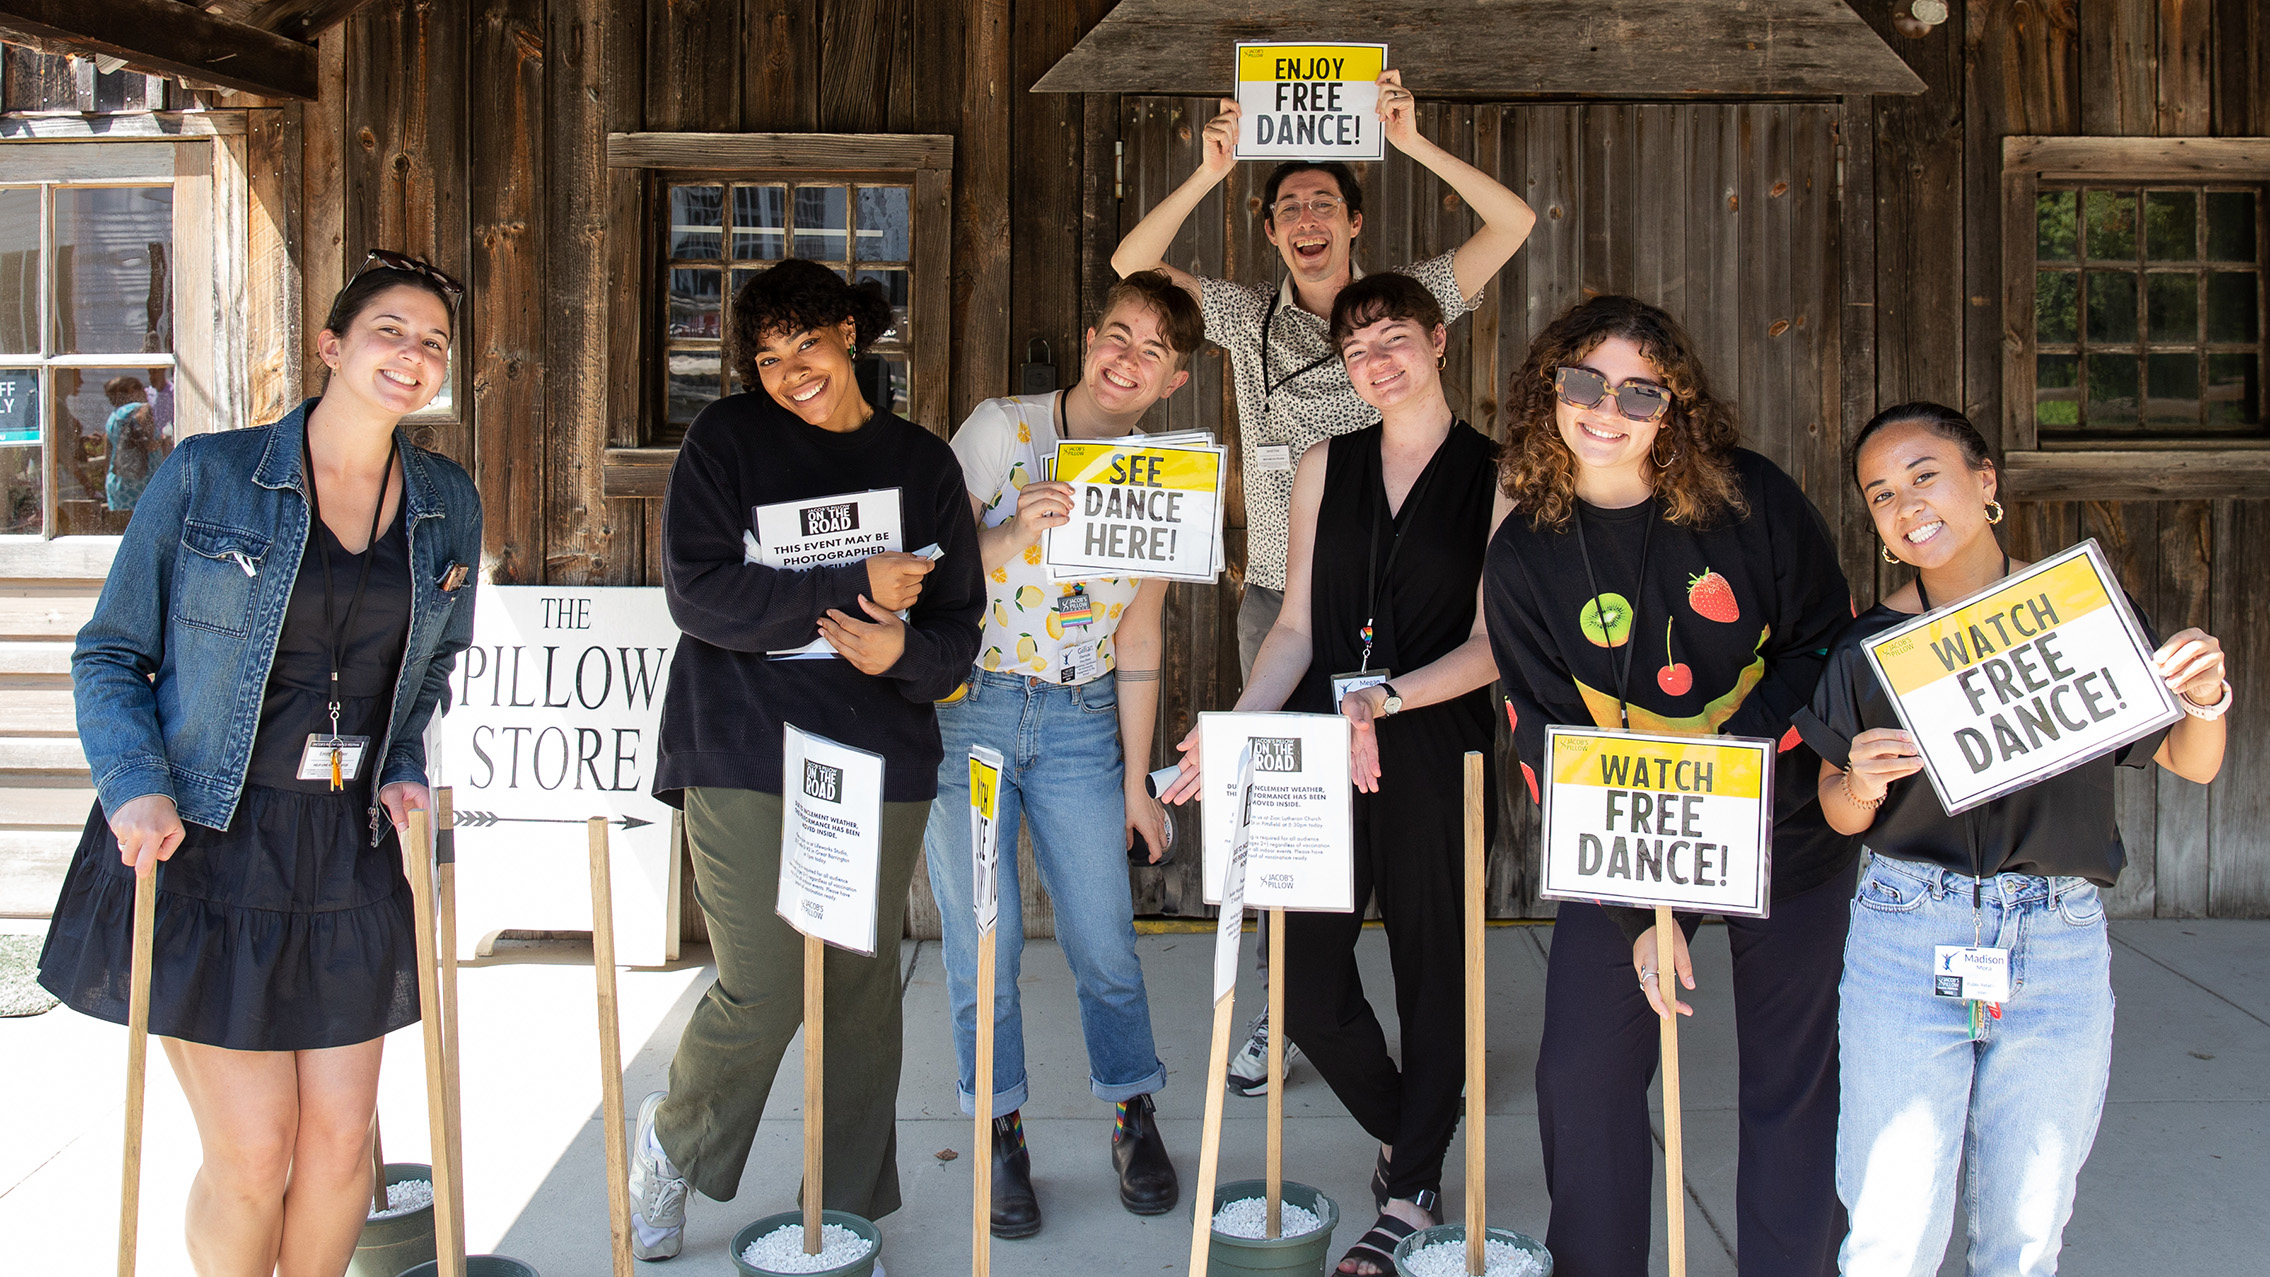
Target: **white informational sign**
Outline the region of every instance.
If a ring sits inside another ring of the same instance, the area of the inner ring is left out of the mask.
[[[840,948],[872,956],[876,945],[880,835],[884,761],[881,756],[784,724],[782,852],[776,911],[798,931]]]
[[[1890,695],[1903,725],[1916,739],[1926,774],[1948,813],[1953,815],[2065,771],[2166,726],[2183,716],[2175,694],[2151,666],[2153,648],[2095,541],[2091,538],[1965,598],[1879,634],[1866,643],[1867,658]]]
[[[1632,907],[1658,906],[1730,916],[1766,917],[1770,901],[1774,741],[1736,737],[1685,737],[1554,725],[1546,731],[1546,783],[1543,789],[1542,896]]]
[[[994,928],[998,917],[999,783],[1006,759],[997,751],[981,745],[973,745],[968,759],[973,880],[973,904],[978,935]]]
[[[1053,580],[1074,580],[1101,577],[1137,577],[1212,582],[1220,569],[1227,450],[1210,444],[1163,445],[1138,438],[1133,441],[1065,441],[1055,447],[1049,473],[1073,486],[1073,506],[1068,522],[1044,533],[1043,555]]]
[[[1242,109],[1235,155],[1238,160],[1377,160],[1384,157],[1384,133],[1376,112],[1379,92],[1377,82],[1386,65],[1386,45],[1354,43],[1310,44],[1238,43],[1236,50],[1236,100]]]
[[[1237,806],[1236,828],[1218,880],[1209,878],[1208,885],[1219,880],[1220,906],[1213,970],[1213,998],[1218,1003],[1234,991],[1241,955],[1250,830],[1245,802]],[[1247,754],[1240,764],[1238,787],[1241,793],[1251,795],[1252,758]]]
[[[1353,910],[1352,786],[1349,779],[1351,727],[1339,714],[1250,713],[1202,713],[1201,764],[1205,788],[1201,819],[1205,856],[1203,885],[1215,891],[1243,827],[1249,825],[1244,903],[1252,908],[1336,912]],[[1250,753],[1251,793],[1243,781]]]
[[[660,965],[677,957],[679,882],[671,809],[653,796],[664,689],[678,637],[660,588],[583,588],[481,585],[471,646],[458,656],[450,681],[450,712],[436,718],[428,771],[435,784],[454,788],[459,956],[486,953],[501,930],[588,930],[591,926],[586,819],[601,815],[610,821],[614,924],[619,959],[628,966]]]
[[[844,494],[752,507],[750,532],[744,537],[745,559],[778,569],[803,570],[871,557],[877,553],[904,550],[900,489],[894,488]],[[768,653],[777,658],[805,657],[837,658],[835,651],[824,639],[818,638],[798,649]]]

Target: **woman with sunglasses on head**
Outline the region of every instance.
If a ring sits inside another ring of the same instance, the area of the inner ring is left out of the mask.
[[[1481,569],[1491,533],[1511,506],[1495,489],[1489,442],[1450,411],[1439,376],[1447,337],[1440,304],[1424,285],[1405,275],[1384,272],[1353,282],[1334,301],[1330,332],[1350,381],[1382,421],[1310,448],[1296,470],[1286,599],[1236,709],[1344,714],[1352,722],[1354,912],[1285,915],[1286,1028],[1365,1130],[1382,1143],[1371,1184],[1380,1217],[1338,1265],[1342,1274],[1393,1274],[1393,1246],[1416,1229],[1437,1223],[1444,1154],[1459,1121],[1464,1079],[1464,968],[1462,930],[1463,753],[1490,750],[1494,731],[1486,688],[1494,674],[1480,610]],[[1366,903],[1375,898],[1387,933],[1403,1052],[1398,1066],[1362,986],[1355,955]],[[1198,730],[1183,740],[1183,774],[1162,797],[1177,803],[1199,792]]]
[[[2203,785],[2219,773],[2232,694],[2219,641],[2190,627],[2157,646],[2153,662],[2187,714],[2171,727],[1953,817],[1920,772],[1916,746],[1865,658],[1864,643],[1884,631],[1985,588],[2024,567],[1998,543],[1997,473],[1984,440],[1963,414],[1935,403],[1909,403],[1881,411],[1855,438],[1851,470],[1890,561],[1913,565],[1920,575],[1856,618],[1835,645],[1802,727],[1822,756],[1816,779],[1819,800],[1833,826],[1863,838],[1873,854],[1853,905],[1841,989],[1842,1094],[1836,1184],[1852,1225],[1839,1257],[1842,1272],[1869,1277],[1923,1277],[1942,1267],[1960,1163],[1967,1169],[1968,1271],[2022,1277],[2055,1274],[2079,1171],[2094,1140],[2109,1074],[2114,1013],[2102,888],[2112,887],[2126,859],[2114,818],[2114,768],[2152,765]],[[1998,948],[2014,992],[1999,1004],[1936,995],[1933,964],[1938,946]]]
[[[1836,1106],[1835,994],[1856,850],[1826,824],[1811,789],[1818,760],[1790,727],[1811,696],[1830,640],[1849,615],[1849,597],[1827,526],[1793,481],[1764,457],[1739,447],[1733,407],[1716,396],[1689,336],[1666,312],[1625,296],[1580,302],[1537,336],[1508,393],[1510,426],[1500,466],[1515,508],[1490,545],[1486,590],[1488,626],[1524,777],[1535,800],[1547,724],[1778,740],[1771,917],[1727,920],[1741,1067],[1737,1245],[1743,1277],[1813,1277],[1831,1271],[1842,1221],[1833,1190]],[[1657,973],[1652,913],[1563,901],[1554,926],[1536,1090],[1551,1217],[1546,1240],[1562,1277],[1642,1277],[1649,1263],[1654,1145],[1647,1106],[1670,978],[1695,988],[1686,944],[1700,918],[1681,915],[1673,973]]]
[[[411,444],[399,422],[430,402],[445,380],[460,288],[428,264],[376,251],[335,300],[316,347],[331,374],[322,394],[271,425],[183,439],[141,492],[92,618],[79,634],[73,664],[79,731],[99,793],[55,910],[41,964],[41,983],[78,1011],[126,1022],[136,874],[158,873],[149,1021],[188,1097],[204,1153],[186,1211],[188,1259],[199,1274],[337,1277],[348,1265],[372,1197],[371,1142],[383,1035],[419,1019],[412,905],[397,838],[427,799],[423,733],[471,631],[483,516],[473,483],[455,463]]]

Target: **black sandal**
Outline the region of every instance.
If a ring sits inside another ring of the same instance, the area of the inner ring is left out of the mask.
[[[1390,1277],[1397,1272],[1393,1257],[1394,1247],[1421,1228],[1383,1211],[1372,1226],[1341,1258],[1334,1272],[1349,1277]],[[1414,1198],[1414,1204],[1435,1222],[1439,1224],[1439,1195],[1432,1191],[1423,1191]],[[1376,1274],[1346,1274],[1345,1266],[1352,1261],[1375,1268]]]

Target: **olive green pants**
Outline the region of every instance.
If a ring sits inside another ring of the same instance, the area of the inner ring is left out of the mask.
[[[804,937],[776,913],[783,803],[779,795],[737,789],[695,788],[685,791],[685,825],[699,904],[707,920],[718,976],[690,1017],[670,1067],[668,1097],[656,1114],[656,1131],[663,1150],[692,1186],[719,1202],[734,1198],[781,1060],[802,1022]],[[823,1206],[875,1220],[901,1206],[895,1142],[895,1112],[902,1056],[900,943],[911,877],[920,861],[929,802],[883,804],[876,951],[872,958],[830,947],[825,960]]]

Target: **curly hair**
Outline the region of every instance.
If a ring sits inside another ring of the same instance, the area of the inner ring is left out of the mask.
[[[1651,489],[1665,499],[1665,516],[1674,523],[1703,528],[1726,516],[1741,518],[1749,512],[1729,456],[1740,435],[1733,405],[1713,395],[1705,368],[1684,328],[1664,310],[1627,296],[1603,295],[1576,304],[1537,335],[1506,393],[1510,430],[1501,448],[1499,463],[1502,488],[1535,528],[1565,529],[1575,508],[1577,464],[1558,427],[1554,374],[1559,366],[1578,364],[1610,336],[1630,339],[1653,365],[1673,400],[1647,459]]]
[[[744,387],[753,390],[762,385],[756,369],[756,351],[766,333],[798,333],[831,327],[849,319],[854,322],[854,343],[871,344],[892,326],[893,312],[880,285],[870,281],[850,285],[834,269],[809,260],[790,258],[754,275],[736,292],[727,349],[732,367]]]

